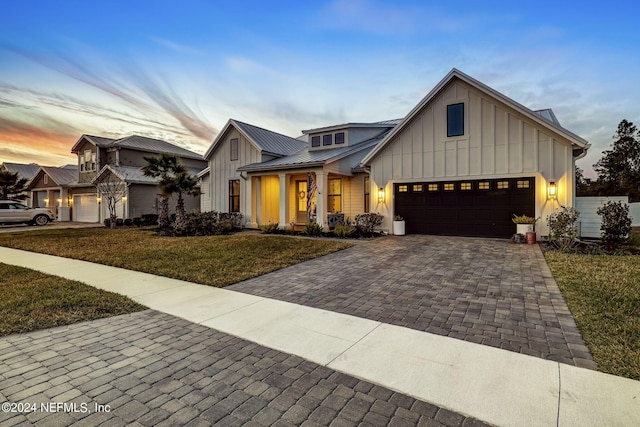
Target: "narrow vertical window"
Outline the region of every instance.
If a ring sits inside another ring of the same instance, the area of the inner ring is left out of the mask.
[[[460,136],[464,134],[464,103],[458,103],[458,104],[447,105],[447,136],[449,137]]]
[[[239,180],[229,180],[229,212],[240,212],[240,184]]]
[[[334,178],[328,180],[327,205],[327,211],[330,213],[339,213],[341,210],[341,178]]]
[[[364,212],[368,214],[370,210],[369,205],[370,207],[370,179],[367,175],[364,179]]]
[[[230,160],[233,161],[238,160],[238,139],[231,139],[230,142]]]

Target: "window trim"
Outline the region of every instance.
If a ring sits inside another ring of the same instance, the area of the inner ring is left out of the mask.
[[[337,213],[342,212],[342,178],[329,178],[327,184],[327,213]],[[329,206],[330,208],[329,197],[339,197],[339,204],[338,209],[334,211],[330,211]],[[330,184],[331,181],[339,181],[338,189],[338,193],[331,193],[330,191],[332,187]]]
[[[240,212],[240,179],[230,179],[229,182],[229,213],[236,212]],[[237,182],[237,195],[234,191],[234,186]],[[237,210],[233,209],[236,203],[233,203],[237,201]]]
[[[454,137],[463,136],[465,133],[465,102],[458,102],[460,103],[451,104],[447,105],[447,138]],[[456,119],[460,118],[460,123],[458,124]],[[457,111],[459,107],[460,111]]]
[[[230,141],[230,161],[235,161],[239,160],[239,143],[238,138],[232,138]]]
[[[364,180],[364,212],[369,214],[370,210],[370,177],[365,175]]]

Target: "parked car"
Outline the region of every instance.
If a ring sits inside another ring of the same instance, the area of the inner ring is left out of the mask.
[[[10,200],[0,200],[0,223],[25,223],[37,225],[45,225],[49,222],[55,220],[55,216],[51,210],[46,208],[31,208],[18,202]]]

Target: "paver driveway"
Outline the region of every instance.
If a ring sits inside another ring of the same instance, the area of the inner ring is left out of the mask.
[[[0,410],[0,426],[29,425],[60,426],[211,426],[296,426],[419,425],[481,427],[484,423],[316,364],[298,357],[267,348],[157,311],[148,311],[0,338],[0,403],[22,404],[20,408]],[[67,409],[54,405],[67,403]]]
[[[343,313],[491,346],[573,365],[595,369],[595,364],[538,246],[512,244],[507,240],[412,235],[408,236],[390,236],[360,243],[351,248],[233,285],[229,289]]]

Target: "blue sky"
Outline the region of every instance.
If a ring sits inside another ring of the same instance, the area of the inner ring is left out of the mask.
[[[302,130],[350,121],[373,121],[403,117],[454,66],[532,109],[553,108],[562,125],[594,144],[588,156],[578,164],[588,172],[611,142],[618,123],[624,118],[640,125],[640,38],[638,26],[640,7],[634,2],[568,2],[450,1],[446,2],[349,0],[307,2],[129,1],[4,1],[0,35],[0,160],[57,165],[75,162],[68,151],[82,133],[115,137],[135,133],[163,139],[202,153],[230,117],[296,137]]]

